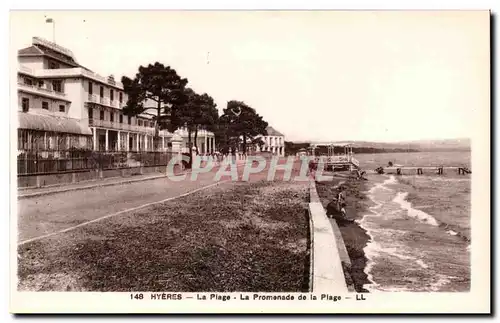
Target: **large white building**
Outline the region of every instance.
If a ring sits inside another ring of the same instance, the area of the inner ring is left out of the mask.
[[[24,151],[66,150],[72,148],[82,148],[103,151],[152,151],[155,126],[151,116],[146,114],[130,118],[121,112],[127,101],[127,97],[120,82],[116,81],[113,76],[104,77],[79,64],[71,51],[61,46],[34,36],[31,46],[18,50],[18,149]],[[215,152],[215,139],[213,133],[203,130],[198,132],[198,147],[200,153]],[[161,131],[160,151],[168,151],[172,134],[166,131]],[[183,151],[187,150],[187,132],[183,129],[176,131],[183,139]]]
[[[270,126],[266,127],[267,136],[260,136],[264,144],[261,146],[256,147],[258,151],[266,151],[270,152],[275,155],[281,156],[285,156],[285,136],[281,133]]]

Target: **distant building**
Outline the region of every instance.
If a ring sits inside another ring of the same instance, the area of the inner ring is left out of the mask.
[[[128,100],[120,82],[116,81],[113,76],[103,77],[79,64],[71,51],[61,46],[38,37],[34,37],[31,46],[18,51],[18,132],[18,149],[22,151],[33,150],[41,151],[54,150],[67,150],[71,148],[81,148],[99,151],[152,151],[155,126],[152,115],[146,114],[130,117],[123,114],[122,109]],[[198,132],[198,145],[200,153],[213,152],[215,148],[215,139],[213,133],[203,130]],[[173,134],[161,130],[159,151],[168,150],[169,141]],[[187,144],[187,131],[182,129],[175,132],[183,138],[185,151]]]
[[[262,145],[257,145],[256,150],[257,152],[262,151],[267,151],[275,155],[281,156],[285,156],[285,136],[281,133],[270,126],[266,127],[267,132],[267,136],[262,136],[258,137],[262,140]]]
[[[308,152],[306,148],[300,148],[297,153],[296,155],[299,156],[307,156],[308,154]]]

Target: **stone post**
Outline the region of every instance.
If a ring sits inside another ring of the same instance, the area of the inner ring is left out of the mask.
[[[108,151],[109,147],[108,140],[108,131],[106,128],[105,133],[105,151]]]
[[[129,146],[130,138],[129,140],[130,136],[130,134],[128,131],[126,134],[126,151],[128,152],[130,147]]]
[[[179,162],[180,169],[182,170],[182,158],[181,160],[182,155],[181,148],[182,138],[180,135],[173,133],[175,134],[171,137],[172,149],[172,158],[178,158]]]
[[[97,144],[97,130],[94,126],[93,131],[93,149],[94,151],[98,151],[99,150]]]

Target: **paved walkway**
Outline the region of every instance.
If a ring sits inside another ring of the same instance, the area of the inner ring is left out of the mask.
[[[97,180],[83,181],[77,183],[49,186],[38,188],[19,188],[17,195],[18,199],[30,198],[40,196],[85,189],[90,189],[98,187],[112,186],[137,182],[158,179],[168,176],[164,173],[149,173],[151,174],[138,175],[127,177],[114,177]],[[245,163],[245,160],[240,160],[236,163],[239,166]],[[191,173],[191,169],[182,173],[188,174]],[[175,174],[180,176],[181,173]]]
[[[196,181],[189,180],[189,176],[184,180],[175,182],[164,176],[148,180],[136,181],[125,185],[105,186],[96,185],[90,189],[68,191],[42,195],[30,198],[25,198],[17,200],[18,226],[18,236],[20,242],[42,236],[48,235],[91,221],[121,212],[138,208],[181,196],[205,187],[209,189],[215,189],[214,184],[225,185],[233,185],[228,176],[223,176],[219,182],[214,180],[215,171],[199,174]]]
[[[18,189],[18,199],[65,192],[77,190],[89,189],[99,187],[110,186],[130,183],[161,178],[167,176],[163,173],[151,173],[153,174],[138,175],[127,177],[113,177],[100,180],[94,180],[78,182],[78,183],[44,187],[38,188],[22,188]]]

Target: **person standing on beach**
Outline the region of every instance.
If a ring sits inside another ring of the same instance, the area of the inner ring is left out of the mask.
[[[343,185],[339,186],[337,196],[337,208],[340,213],[344,216],[345,216],[345,204],[346,206],[345,199],[345,195]]]

